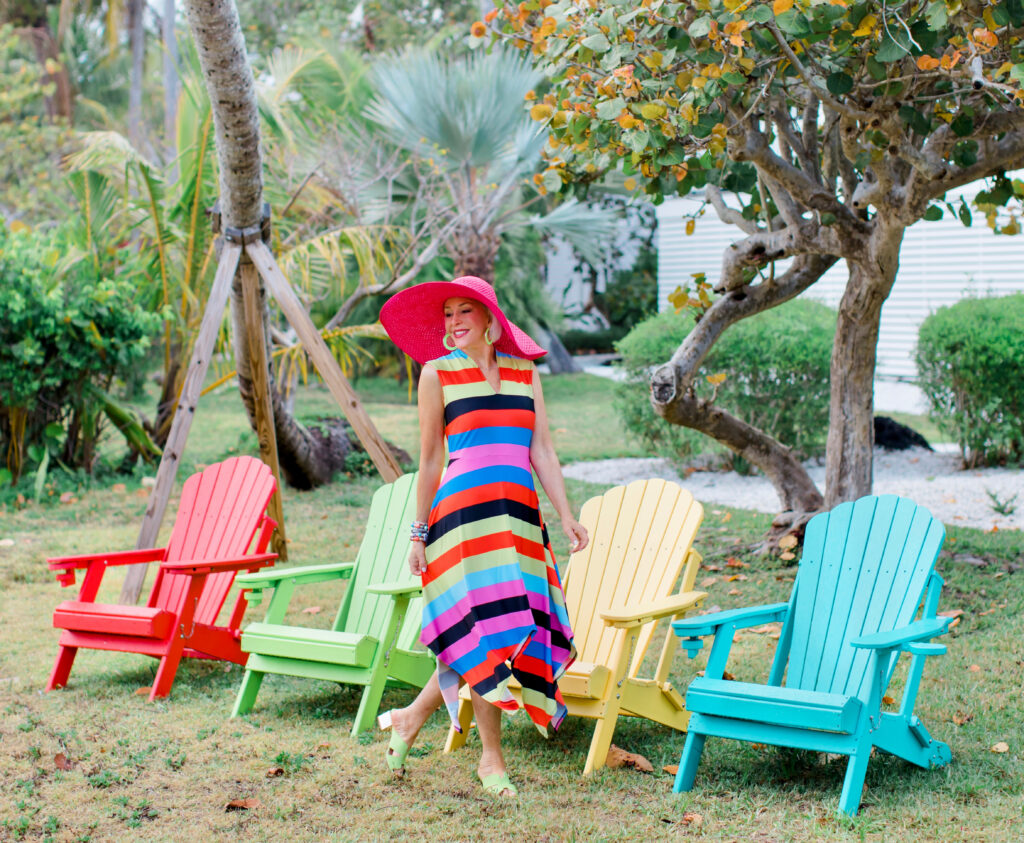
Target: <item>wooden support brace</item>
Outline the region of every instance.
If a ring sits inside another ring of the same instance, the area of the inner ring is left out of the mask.
[[[324,381],[385,482],[394,482],[401,474],[401,469],[379,434],[327,345],[316,328],[266,244],[257,241],[247,243],[245,249],[288,321],[294,329]]]
[[[264,333],[263,308],[259,292],[259,275],[250,261],[243,259],[240,268],[244,310],[256,421],[261,460],[271,468],[276,481],[276,488],[268,506],[268,514],[278,524],[271,539],[272,549],[282,561],[287,561],[287,548],[281,491],[282,487],[279,464]]]
[[[142,549],[154,547],[176,476],[181,453],[185,445],[227,303],[232,283],[242,252],[241,246],[225,242],[220,258],[188,369],[185,376],[168,437],[135,548]],[[148,565],[142,563],[129,566],[119,599],[123,603],[136,604],[144,583]]]

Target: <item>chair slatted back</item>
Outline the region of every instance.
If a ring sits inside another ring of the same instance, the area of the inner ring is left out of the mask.
[[[868,693],[870,652],[849,646],[849,641],[862,635],[899,628],[913,621],[945,535],[945,528],[930,512],[907,498],[891,495],[865,497],[818,515],[809,521],[791,605],[792,641],[785,684],[790,687],[856,696]]]
[[[265,552],[265,547],[250,548],[253,538],[261,529],[266,518],[265,511],[276,485],[271,469],[261,461],[249,456],[240,456],[211,465],[187,479],[183,488],[177,514],[167,548],[166,561],[212,560],[242,557],[248,552]],[[229,571],[208,576],[195,615],[197,623],[214,623],[234,580],[235,572]],[[161,573],[157,576],[148,605],[180,612],[189,585],[189,576]]]
[[[674,482],[650,478],[614,488],[587,501],[582,508],[580,520],[590,533],[591,543],[582,551],[571,555],[564,583],[568,613],[580,661],[606,665],[610,662],[616,631],[606,626],[599,615],[603,611],[637,606],[674,593],[689,550],[703,517],[703,508],[690,493]],[[653,622],[641,628],[629,674],[636,675],[657,624]],[[697,571],[696,564],[687,573],[680,590],[692,590]]]
[[[385,584],[419,584],[419,578],[412,575],[408,568],[410,524],[415,517],[417,473],[409,473],[378,489],[373,495],[364,536],[358,552],[351,580],[334,628],[379,638],[383,632],[386,616],[392,601],[390,597],[366,592],[367,586]],[[410,648],[418,641],[422,623],[422,602],[418,597],[410,602],[403,626],[398,637],[399,647]]]

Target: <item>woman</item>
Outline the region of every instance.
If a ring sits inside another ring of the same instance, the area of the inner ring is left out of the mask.
[[[418,391],[421,444],[416,517],[411,531],[410,570],[424,579],[422,642],[438,656],[438,670],[411,705],[382,714],[379,726],[392,730],[386,761],[391,770],[401,775],[408,751],[427,718],[444,703],[457,729],[458,691],[464,681],[470,684],[474,714],[483,747],[478,772],[484,789],[501,797],[518,795],[508,776],[500,742],[501,712],[519,709],[507,686],[513,675],[522,687],[523,706],[544,735],[556,730],[566,713],[556,681],[575,656],[560,580],[534,487],[532,467],[556,511],[573,550],[582,550],[590,539],[569,508],[560,467],[551,442],[539,375],[532,361],[546,353],[502,313],[491,285],[470,275],[454,281],[424,283],[396,294],[383,307],[380,320],[395,344],[423,365]]]

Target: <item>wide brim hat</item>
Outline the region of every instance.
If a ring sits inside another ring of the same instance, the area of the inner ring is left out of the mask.
[[[493,347],[498,351],[531,360],[541,357],[548,352],[507,318],[499,306],[494,289],[486,280],[471,276],[464,276],[449,282],[425,282],[406,289],[392,296],[381,309],[380,321],[391,339],[401,350],[421,364],[448,354],[450,350],[443,345],[444,329],[443,305],[446,300],[457,297],[473,299],[485,305],[501,327],[501,333]]]

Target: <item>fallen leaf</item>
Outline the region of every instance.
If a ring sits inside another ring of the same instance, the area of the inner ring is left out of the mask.
[[[718,577],[708,577],[701,581],[700,586],[703,589],[711,586],[718,582]]]
[[[707,570],[713,572],[719,572],[722,570],[721,566],[709,565],[702,566]]]
[[[780,575],[776,575],[775,580],[779,582],[790,582],[794,581],[794,577],[790,576]]]
[[[792,534],[788,534],[781,537],[778,541],[778,546],[783,549],[787,549],[795,547],[798,543],[797,537]]]
[[[112,491],[116,493],[124,493],[126,490],[126,485],[123,483],[115,483],[111,488]]]
[[[973,664],[968,667],[969,672],[979,672],[981,671],[981,667],[977,664]]]
[[[140,687],[135,690],[134,695],[149,695],[151,692],[151,687]]]
[[[725,580],[729,582],[742,581],[747,581],[749,578],[744,574],[737,574],[729,576]]]
[[[59,497],[59,502],[62,504],[69,504],[74,502],[77,500],[72,492],[67,491],[62,493]]]
[[[1000,741],[995,744],[991,747],[991,751],[997,753],[1005,753],[1009,751],[1009,746],[1006,742]]]
[[[662,769],[667,773],[674,776],[678,773],[678,765],[664,765]]]
[[[727,512],[722,516],[721,521],[724,523],[730,521],[732,517],[732,513],[731,512]]]
[[[302,613],[311,614],[315,614],[320,613],[322,607],[318,606],[313,606],[302,609]]]
[[[705,615],[715,613],[721,611],[721,607],[717,605],[713,605],[701,610],[696,614],[700,615]]]
[[[756,626],[750,627],[744,630],[744,632],[756,634],[765,634],[778,633],[781,628],[781,623],[774,622]]]
[[[726,563],[726,567],[733,568],[740,568],[747,567],[747,563],[742,562],[742,561],[735,557],[728,557]]]
[[[781,554],[780,554],[779,558],[784,561],[790,561],[796,558],[794,553],[790,552],[791,551],[787,551]]]
[[[735,679],[734,675],[727,671],[723,671],[722,679],[728,681],[732,681]]]
[[[138,488],[133,493],[135,497],[142,498],[149,498],[149,491],[145,488]]]
[[[637,754],[628,752],[614,745],[610,746],[606,760],[606,766],[611,768],[632,767],[643,772],[653,772],[653,766],[644,756]]]
[[[895,703],[895,699],[889,695],[884,695],[882,699],[883,704],[888,705],[892,705]]]
[[[240,799],[229,801],[225,807],[225,812],[248,810],[262,806],[259,800],[254,798],[250,798],[248,799]]]
[[[753,749],[757,751],[763,751],[767,749],[767,745],[760,743],[751,743],[750,746]]]
[[[736,588],[735,588],[728,590],[728,595],[733,596],[735,596],[741,594],[740,590]]]
[[[703,816],[694,812],[685,812],[680,820],[682,823],[696,827],[702,826],[703,821]]]
[[[271,778],[278,777],[283,775],[284,771],[283,767],[277,766],[268,769],[265,774],[267,778]]]
[[[952,717],[953,722],[957,725],[963,725],[972,720],[974,716],[972,713],[965,712],[959,709]]]
[[[70,761],[64,753],[57,753],[54,758],[54,764],[56,769],[64,771],[70,770],[74,767],[74,763]]]

